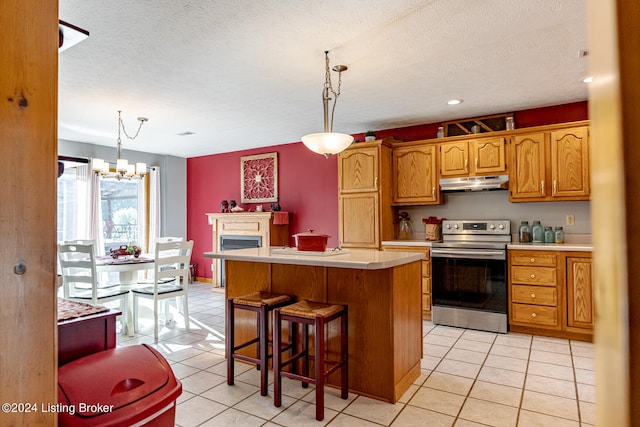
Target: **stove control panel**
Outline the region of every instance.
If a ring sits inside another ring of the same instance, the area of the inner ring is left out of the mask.
[[[442,223],[442,233],[445,234],[492,235],[510,235],[511,233],[510,220],[444,220]]]

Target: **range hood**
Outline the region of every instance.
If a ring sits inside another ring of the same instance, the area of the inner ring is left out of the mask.
[[[509,175],[494,175],[492,176],[479,176],[469,177],[447,178],[440,179],[439,183],[441,191],[445,192],[466,191],[475,191],[508,189]]]

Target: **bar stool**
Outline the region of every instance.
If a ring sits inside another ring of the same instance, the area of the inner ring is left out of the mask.
[[[339,305],[303,300],[285,307],[274,310],[273,348],[274,392],[274,406],[281,407],[281,378],[285,377],[302,381],[303,388],[307,388],[309,383],[316,385],[316,419],[322,421],[324,417],[324,385],[328,376],[338,369],[341,369],[341,399],[348,399],[348,305]],[[325,360],[325,325],[338,318],[340,319],[340,361]],[[292,345],[291,339],[286,347],[281,347],[282,321],[290,322],[289,336],[294,339],[297,334],[297,323],[303,324],[302,339],[302,349],[288,359],[282,359],[282,352]],[[313,331],[315,338],[315,353],[312,357],[309,353],[309,326],[313,327]],[[309,377],[309,360],[314,360],[314,378]],[[302,358],[302,374],[298,374],[294,364]],[[287,372],[281,369],[293,363],[292,372]],[[325,364],[332,365],[329,369],[325,370]]]
[[[226,315],[227,333],[226,341],[227,355],[227,385],[234,385],[234,360],[237,359],[256,364],[257,369],[261,371],[261,394],[265,397],[268,393],[268,359],[273,356],[269,354],[269,313],[273,310],[291,303],[295,300],[293,296],[260,291],[243,296],[228,298]],[[236,346],[234,329],[235,315],[235,309],[239,309],[256,312],[257,333],[256,337]],[[249,356],[237,353],[237,351],[253,344],[257,344],[256,357]],[[293,341],[288,348],[294,348],[295,344]]]

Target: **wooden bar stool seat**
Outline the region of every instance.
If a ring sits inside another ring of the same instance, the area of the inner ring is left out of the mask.
[[[273,343],[274,395],[274,405],[280,408],[282,391],[281,386],[282,377],[302,381],[302,386],[306,388],[310,383],[316,385],[316,419],[322,421],[324,417],[324,386],[329,375],[340,368],[341,376],[340,386],[342,399],[348,399],[348,306],[303,300],[274,310]],[[336,361],[325,360],[326,349],[325,342],[325,325],[336,319],[340,319],[340,360]],[[301,350],[292,355],[287,359],[282,359],[282,352],[292,347],[297,351],[293,340],[297,334],[297,324],[303,325]],[[289,331],[289,344],[283,347],[281,338],[283,321],[288,321],[291,325]],[[309,327],[313,327],[315,355],[309,354]],[[309,360],[314,360],[314,378],[309,376]],[[302,373],[297,373],[296,364],[298,360],[302,360]],[[281,370],[288,365],[292,365],[291,373]],[[330,369],[325,369],[325,365],[330,365]]]
[[[269,313],[273,310],[295,302],[295,296],[258,291],[247,295],[227,299],[226,323],[227,327],[226,341],[227,357],[227,385],[234,385],[234,363],[236,359],[256,364],[257,369],[261,371],[261,394],[266,397],[268,388],[268,359],[273,356],[269,353]],[[234,323],[236,309],[239,309],[256,312],[256,337],[239,344],[235,343]],[[256,343],[256,356],[254,357],[238,353],[238,351]],[[295,341],[289,347],[295,346]]]

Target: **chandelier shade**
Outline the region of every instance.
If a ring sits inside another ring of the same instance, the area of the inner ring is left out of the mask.
[[[139,134],[142,126],[148,119],[144,117],[137,117],[140,123],[136,133],[133,137],[128,135],[121,118],[121,111],[118,111],[118,127],[117,150],[117,157],[115,167],[115,172],[110,171],[110,163],[98,158],[94,158],[92,162],[92,169],[99,176],[115,178],[119,180],[123,179],[142,178],[146,175],[147,169],[146,163],[140,162],[130,165],[128,160],[121,157],[121,130],[128,139],[134,140]]]
[[[323,155],[327,158],[344,150],[352,143],[354,139],[351,135],[340,133],[335,133],[332,131],[333,125],[333,118],[337,99],[340,95],[341,77],[341,73],[347,70],[347,67],[343,65],[336,65],[332,69],[338,73],[338,85],[335,91],[332,85],[329,64],[328,51],[325,51],[325,81],[322,93],[322,97],[324,116],[324,132],[305,135],[301,139],[304,145],[310,150],[316,153]],[[331,115],[329,118],[329,103],[332,99],[331,94],[333,95],[333,104],[331,110]]]

